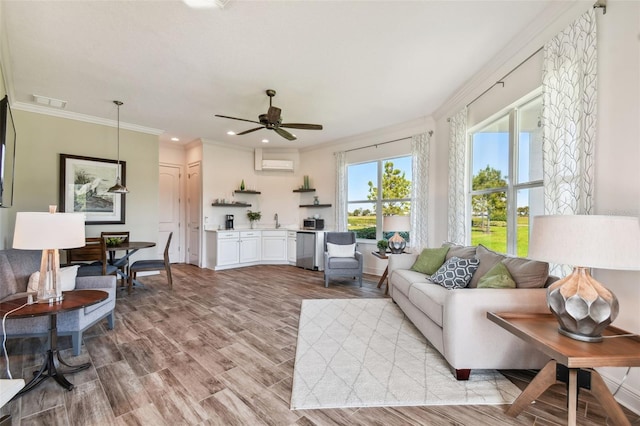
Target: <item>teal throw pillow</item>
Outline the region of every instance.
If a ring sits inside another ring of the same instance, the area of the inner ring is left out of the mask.
[[[447,253],[450,247],[441,247],[439,248],[431,248],[423,249],[421,253],[411,268],[412,270],[429,275],[433,274],[443,265]]]
[[[516,288],[516,284],[511,275],[508,269],[504,263],[499,262],[491,268],[484,276],[482,276],[478,282],[477,288]]]

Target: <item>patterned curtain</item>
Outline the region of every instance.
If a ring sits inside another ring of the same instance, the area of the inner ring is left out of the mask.
[[[466,234],[467,226],[466,222],[467,170],[466,164],[467,150],[467,131],[466,127],[467,119],[467,108],[465,107],[454,116],[450,120],[449,155],[449,184],[448,189],[449,193],[448,208],[448,241],[460,244],[466,244]]]
[[[543,142],[544,202],[545,214],[593,214],[594,170],[594,149],[596,141],[597,67],[596,18],[593,9],[589,10],[546,44],[544,48],[543,77]],[[572,269],[567,265],[550,264],[550,273],[557,276],[566,276]]]
[[[412,204],[410,221],[411,219],[410,243],[415,253],[420,253],[422,249],[427,247],[428,217],[428,184],[429,162],[429,147],[432,132],[427,132],[412,136],[411,140],[412,158],[412,181],[411,192]]]
[[[347,231],[347,194],[348,188],[347,184],[346,163],[346,152],[336,152],[336,198],[335,221],[335,229],[340,232]]]
[[[543,83],[543,149],[545,214],[589,214],[593,212],[594,164],[593,158],[596,133],[597,76],[596,21],[592,8],[544,46]]]

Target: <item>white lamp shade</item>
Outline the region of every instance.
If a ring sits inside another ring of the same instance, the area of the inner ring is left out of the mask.
[[[551,215],[533,217],[528,257],[532,259],[573,266],[620,270],[640,270],[640,218],[634,217],[595,215]]]
[[[409,216],[383,216],[383,232],[406,232],[410,231],[410,220]]]
[[[49,249],[62,249],[80,247],[85,246],[85,215],[82,213],[58,213],[36,212],[18,212],[16,216],[16,220],[13,244],[13,248],[38,250]]]

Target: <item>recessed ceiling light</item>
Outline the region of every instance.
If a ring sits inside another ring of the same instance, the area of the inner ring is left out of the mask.
[[[234,135],[237,134],[233,131],[229,131],[228,130],[227,135]]]
[[[180,141],[180,139],[176,137],[172,137],[171,140],[172,141],[176,142]]]
[[[269,143],[269,140],[268,139],[264,139],[263,138],[262,143]]]

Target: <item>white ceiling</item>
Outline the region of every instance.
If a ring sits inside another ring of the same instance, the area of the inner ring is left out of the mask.
[[[162,141],[176,135],[183,143],[197,138],[252,147],[303,147],[326,142],[428,116],[552,4],[553,0],[515,1],[230,1],[224,9],[192,9],[179,0],[139,1],[1,1],[9,59],[3,65],[12,80],[8,83],[13,103],[34,104],[33,94],[67,101],[65,112],[115,121],[116,109],[111,100],[122,100],[121,122],[163,130]],[[274,105],[282,108],[283,121],[322,124],[323,131],[296,130],[298,141],[290,142],[264,129],[244,136],[227,136],[228,129],[238,132],[257,126],[249,123],[213,117],[220,114],[255,120],[269,108],[265,89],[276,89]],[[266,137],[271,141],[267,146],[259,142]]]

